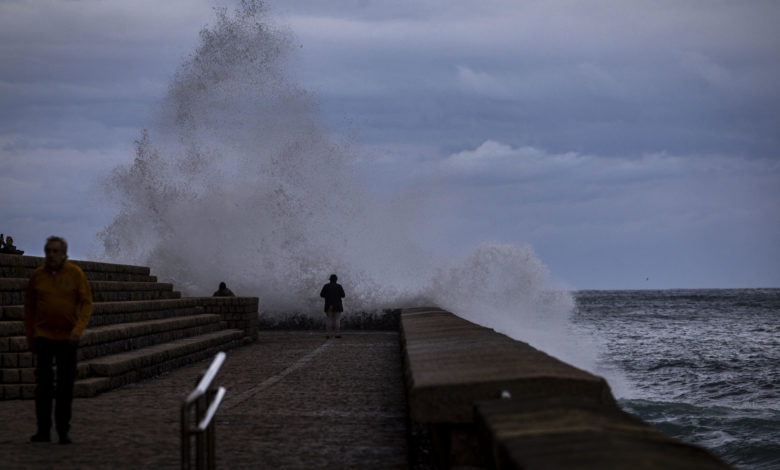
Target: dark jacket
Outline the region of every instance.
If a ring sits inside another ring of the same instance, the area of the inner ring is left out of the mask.
[[[343,307],[341,299],[345,297],[345,293],[341,285],[335,282],[331,282],[324,285],[319,296],[325,299],[324,311],[327,312],[330,306],[336,312],[343,312]]]
[[[235,296],[233,292],[228,288],[226,287],[224,290],[220,289],[214,292],[213,297],[231,297]]]

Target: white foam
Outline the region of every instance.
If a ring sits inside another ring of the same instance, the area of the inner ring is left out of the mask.
[[[592,356],[567,329],[574,303],[569,293],[551,288],[547,270],[529,246],[485,244],[463,259],[445,264],[436,259],[436,248],[420,246],[409,227],[419,223],[418,201],[404,195],[382,201],[374,199],[355,170],[356,146],[329,138],[317,118],[316,100],[299,86],[287,70],[294,49],[290,32],[273,25],[251,1],[233,16],[220,9],[214,26],[203,30],[201,46],[182,65],[171,84],[158,120],[137,142],[137,157],[132,166],[117,168],[105,185],[122,209],[101,235],[108,260],[147,265],[162,279],[171,281],[187,295],[209,295],[222,280],[238,295],[260,296],[262,309],[268,313],[320,313],[319,288],[334,271],[347,290],[346,310],[375,310],[430,302],[588,368]]]

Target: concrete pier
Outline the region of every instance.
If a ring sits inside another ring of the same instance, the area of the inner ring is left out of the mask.
[[[437,468],[458,468],[620,470],[628,468],[725,470],[730,467],[702,449],[666,436],[650,425],[620,410],[605,380],[550,356],[528,345],[435,307],[402,310],[401,337],[404,355],[404,369],[412,428],[427,430],[432,442],[433,465]]]
[[[217,351],[226,351],[227,359],[214,385],[227,387],[227,395],[216,417],[216,460],[219,468],[257,468],[494,469],[701,469],[724,470],[730,467],[703,449],[669,438],[652,426],[620,410],[605,380],[516,340],[436,307],[405,308],[393,321],[401,331],[345,332],[342,338],[327,340],[323,331],[259,331],[258,297],[184,298],[169,283],[159,283],[146,267],[78,261],[93,288],[94,312],[80,344],[71,446],[29,443],[34,430],[35,361],[24,336],[24,287],[41,258],[0,254],[0,469],[74,468],[180,468],[180,405]]]
[[[333,468],[408,468],[406,401],[397,332],[346,332],[342,338],[327,340],[322,332],[298,331],[294,332],[261,332],[256,343],[230,351],[215,384],[228,388],[226,399],[217,415],[217,466],[224,469]],[[27,440],[35,431],[33,400],[0,401],[0,468],[11,470],[51,468],[180,469],[179,446],[179,405],[210,362],[205,361],[176,370],[166,375],[107,392],[95,397],[75,400],[71,434],[74,444],[63,447],[55,443],[33,444]]]

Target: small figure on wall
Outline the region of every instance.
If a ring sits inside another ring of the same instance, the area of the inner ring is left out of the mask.
[[[0,234],[0,253],[12,254],[16,254],[20,255],[24,253],[24,251],[20,251],[14,246],[14,242],[13,238],[9,235],[3,239],[3,234]]]

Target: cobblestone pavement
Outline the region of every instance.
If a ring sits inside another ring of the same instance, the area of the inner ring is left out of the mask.
[[[261,332],[257,344],[227,351],[227,358],[215,383],[227,387],[227,395],[216,417],[217,468],[407,468],[406,411],[398,332],[345,332],[341,339],[326,339],[323,333],[303,331],[288,332]],[[35,431],[33,400],[0,401],[0,469],[41,469],[45,468],[92,469],[180,468],[179,408],[181,401],[194,386],[210,360],[171,372],[167,375],[105,393],[93,398],[75,400],[71,436],[74,443],[68,447],[52,443],[31,443],[28,439]]]

